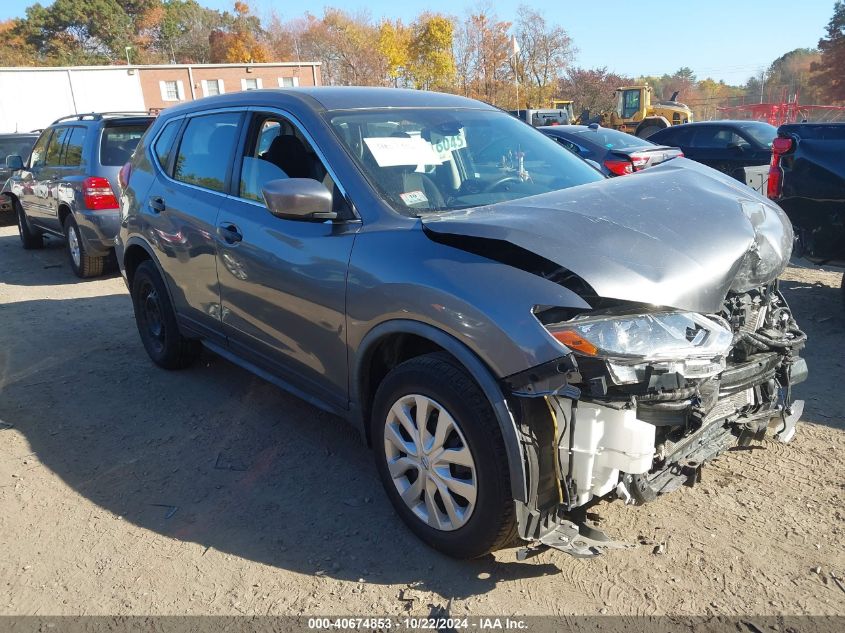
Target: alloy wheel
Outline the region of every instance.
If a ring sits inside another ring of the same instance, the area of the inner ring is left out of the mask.
[[[72,224],[68,231],[68,246],[72,260],[76,268],[81,267],[81,250],[79,240],[76,229]]]
[[[469,519],[475,507],[478,489],[475,463],[468,444],[457,422],[448,411],[432,399],[420,394],[409,394],[398,399],[390,409],[384,428],[384,447],[390,476],[403,502],[422,521],[433,528],[444,531],[452,531],[461,528]]]

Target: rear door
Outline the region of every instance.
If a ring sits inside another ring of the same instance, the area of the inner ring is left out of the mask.
[[[707,125],[696,128],[690,147],[692,154],[687,156],[744,182],[744,168],[746,160],[746,152],[749,148],[747,142],[730,127],[721,125]]]
[[[154,179],[141,204],[143,226],[140,231],[158,252],[158,259],[168,280],[175,308],[180,322],[206,337],[223,342],[217,264],[216,222],[220,207],[227,197],[231,175],[231,164],[245,111],[229,109],[199,113],[167,122],[151,142],[153,158],[161,168],[162,176]]]
[[[81,182],[84,177],[85,171],[89,166],[84,159],[85,155],[85,146],[89,128],[85,126],[69,126],[59,166],[54,169],[54,179],[51,185],[53,193],[52,200],[55,205],[65,204],[73,210],[77,193],[81,188]],[[58,214],[52,220],[55,230],[61,230]]]

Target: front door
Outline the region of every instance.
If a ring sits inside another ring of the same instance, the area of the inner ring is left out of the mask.
[[[359,223],[352,220],[351,210],[322,161],[299,127],[279,113],[253,113],[242,153],[235,166],[237,180],[236,195],[225,202],[218,217],[218,271],[224,328],[232,350],[305,392],[317,395],[325,402],[345,410],[348,403],[345,303],[347,265]],[[284,219],[272,215],[264,203],[261,188],[268,181],[288,177],[316,179],[324,183],[335,195],[338,220],[321,222]]]
[[[36,143],[32,151],[27,165],[21,171],[13,189],[32,224],[43,226],[48,216],[48,202],[47,193],[43,185],[47,170],[46,164],[48,149],[54,147],[51,141],[55,131],[51,128],[43,132]]]

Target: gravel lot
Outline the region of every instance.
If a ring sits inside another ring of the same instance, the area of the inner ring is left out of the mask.
[[[845,614],[845,575],[845,315],[840,297],[841,273],[799,266],[787,270],[784,286],[800,323],[809,333],[810,380],[796,390],[808,403],[795,441],[787,446],[766,442],[759,450],[730,452],[705,469],[702,483],[637,509],[607,502],[596,507],[602,525],[613,536],[639,545],[592,560],[579,560],[551,551],[518,563],[513,549],[473,562],[454,562],[426,548],[402,526],[383,494],[370,455],[351,428],[210,353],[193,369],[173,374],[153,367],[140,344],[124,284],[119,276],[81,282],[71,275],[61,244],[52,240],[44,251],[24,252],[13,226],[0,231],[0,595],[0,614],[428,614],[451,603],[451,614]]]

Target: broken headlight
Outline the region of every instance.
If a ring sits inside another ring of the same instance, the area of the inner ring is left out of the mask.
[[[666,360],[690,358],[711,358],[726,355],[732,343],[732,334],[729,328],[716,320],[696,313],[668,311],[651,313],[607,316],[586,315],[563,322],[544,325],[550,334],[560,343],[573,352],[593,357],[640,360]]]

